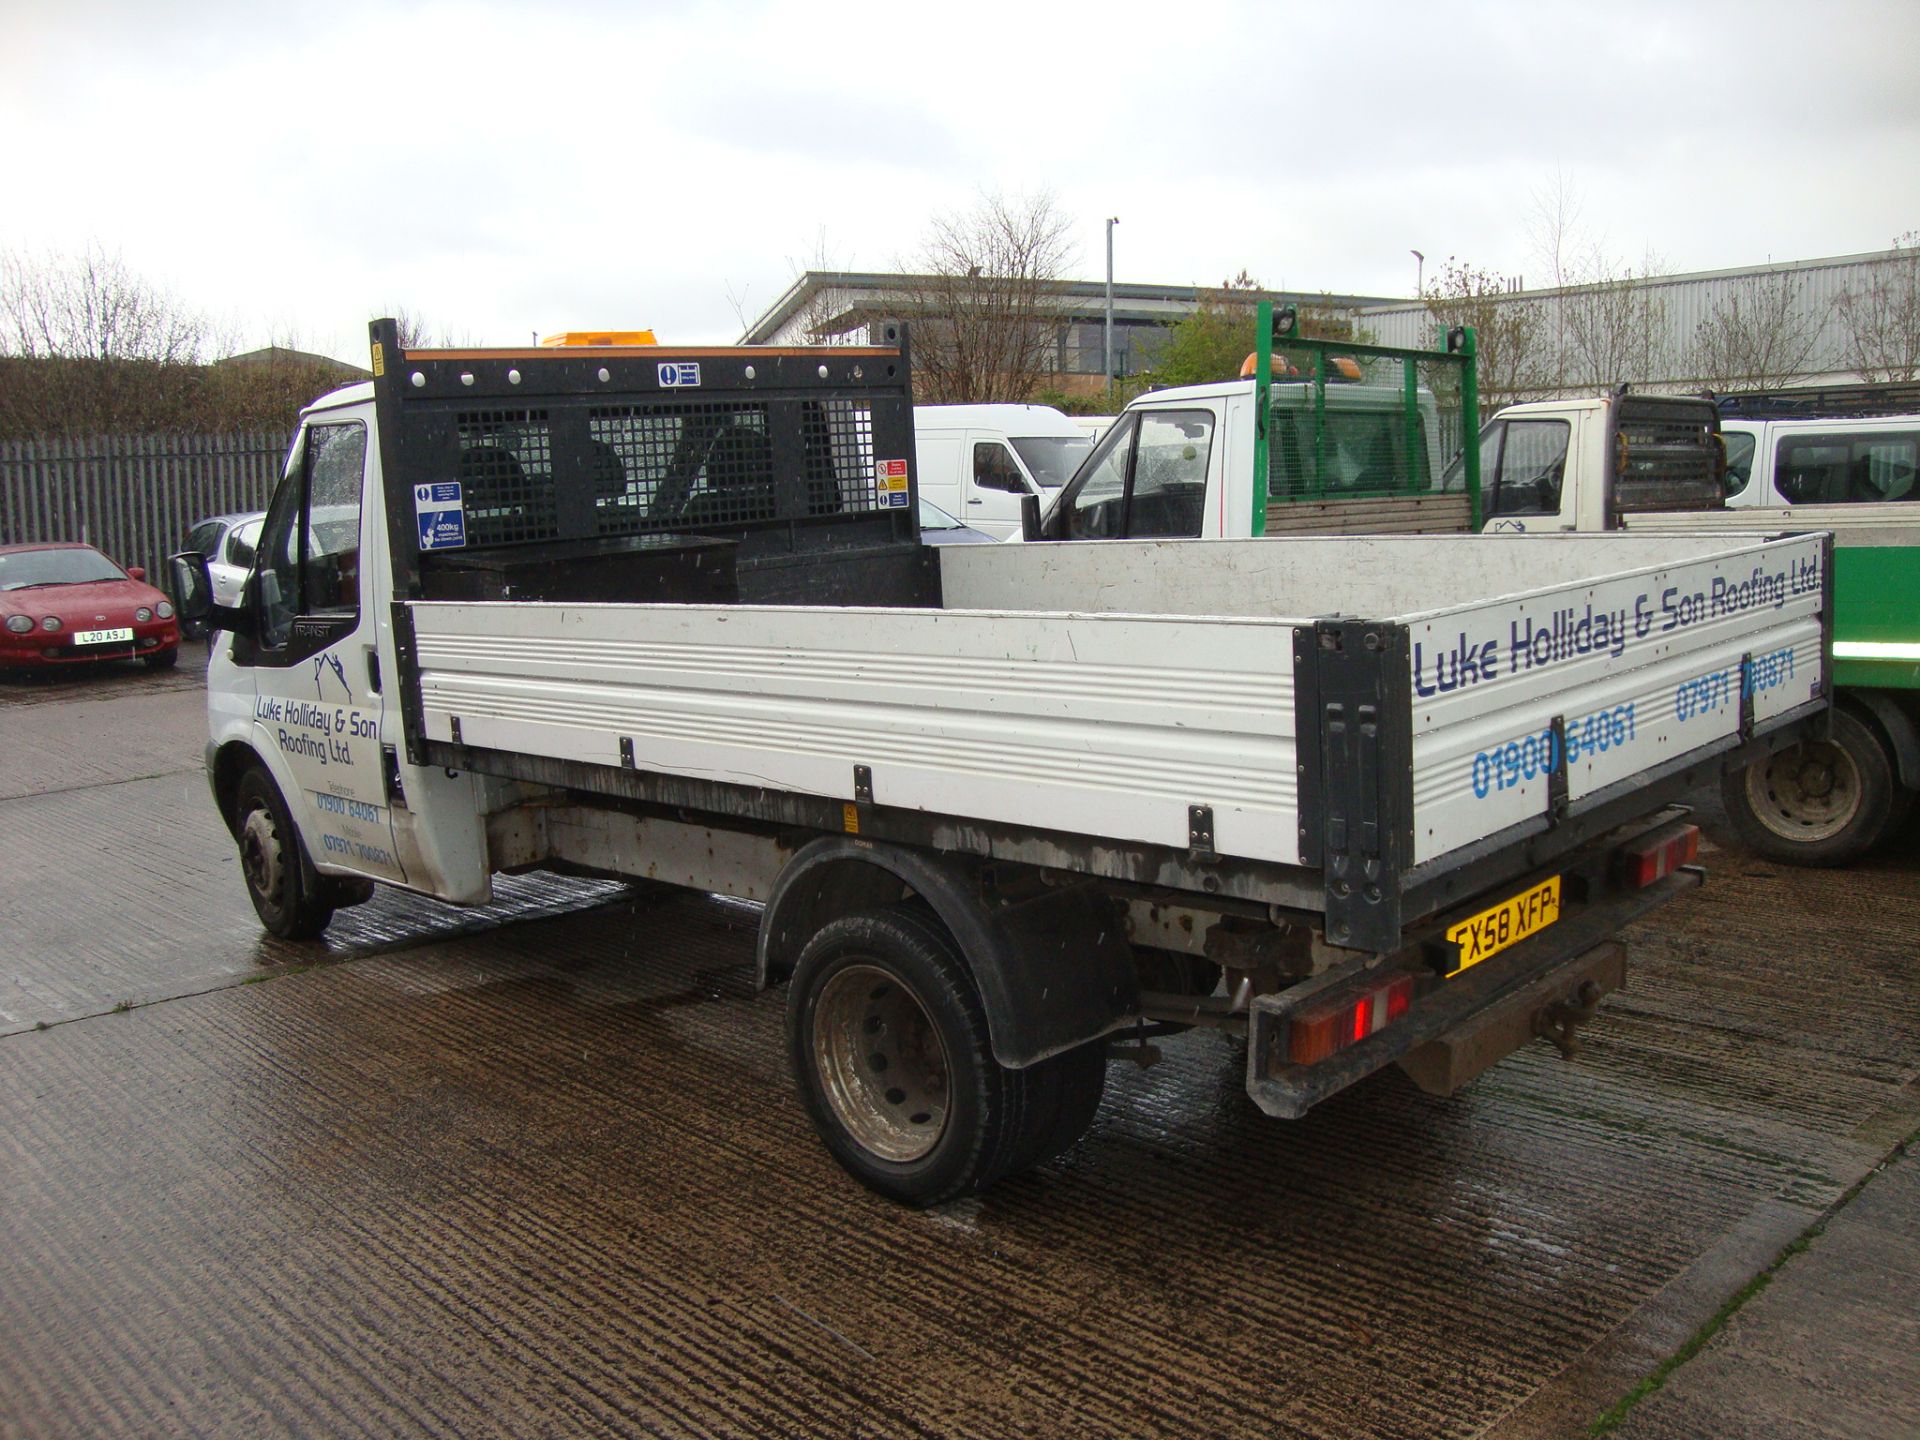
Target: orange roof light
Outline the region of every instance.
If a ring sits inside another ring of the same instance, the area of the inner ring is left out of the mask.
[[[652,347],[658,343],[654,332],[649,329],[624,331],[567,331],[541,337],[539,343],[542,348],[594,347]]]
[[[1270,373],[1274,375],[1295,376],[1300,373],[1283,355],[1275,354],[1270,357]],[[1257,353],[1248,353],[1239,371],[1241,378],[1253,377],[1257,369]]]
[[[1349,356],[1327,356],[1327,364],[1331,377],[1355,382],[1362,379],[1362,372],[1357,361]],[[1271,374],[1290,377],[1301,375],[1300,370],[1279,353],[1271,356]],[[1251,352],[1244,360],[1239,373],[1242,378],[1252,377],[1257,369],[1257,354]]]

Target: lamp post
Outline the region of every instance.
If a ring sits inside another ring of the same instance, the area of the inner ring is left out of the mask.
[[[1108,217],[1106,221],[1106,279],[1104,333],[1104,357],[1107,397],[1110,407],[1113,396],[1114,372],[1113,327],[1113,227],[1119,223],[1118,217]]]
[[[1416,249],[1411,249],[1409,253],[1416,258],[1417,265],[1416,298],[1421,298],[1424,294],[1423,274],[1424,270],[1424,254]]]

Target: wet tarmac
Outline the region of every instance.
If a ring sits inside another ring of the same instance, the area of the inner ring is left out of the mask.
[[[751,993],[753,908],[697,895],[644,905],[604,888],[532,878],[490,916],[389,896],[340,918],[323,948],[260,939],[199,771],[198,695],[137,673],[48,700],[43,687],[0,692],[0,1150],[0,1436],[1181,1435],[1404,1437],[1582,1433],[1589,1421],[1920,1123],[1920,844],[1842,876],[1779,869],[1732,850],[1709,855],[1713,881],[1633,932],[1635,968],[1570,1065],[1541,1045],[1443,1102],[1383,1075],[1291,1125],[1262,1118],[1240,1090],[1243,1054],[1221,1036],[1180,1036],[1153,1070],[1116,1066],[1093,1132],[1057,1163],[931,1214],[890,1207],[848,1181],[810,1136],[781,1059],[781,995]]]

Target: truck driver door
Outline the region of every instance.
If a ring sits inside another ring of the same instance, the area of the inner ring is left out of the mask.
[[[255,676],[254,745],[261,754],[275,758],[280,787],[317,864],[401,883],[407,881],[388,795],[381,740],[386,703],[376,657],[374,616],[362,597],[360,560],[369,426],[358,418],[307,425],[262,528],[249,601],[254,611],[252,634],[236,638],[234,658]]]

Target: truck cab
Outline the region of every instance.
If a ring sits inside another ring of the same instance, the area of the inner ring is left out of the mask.
[[[1717,440],[1717,415],[1711,403],[1698,398],[1638,395],[1622,390],[1591,397],[1520,404],[1502,409],[1479,433],[1478,464],[1486,530],[1506,533],[1595,532],[1619,527],[1623,516],[1724,508],[1725,453]],[[1449,466],[1442,488],[1464,489],[1464,454]]]
[[[1468,495],[1445,496],[1436,485],[1449,439],[1465,432],[1458,411],[1461,387],[1442,381],[1437,392],[1425,371],[1447,357],[1434,353],[1299,341],[1290,349],[1255,352],[1240,379],[1150,391],[1128,404],[1042,521],[1046,539],[1245,538],[1267,534],[1413,533],[1468,529],[1471,507]]]

